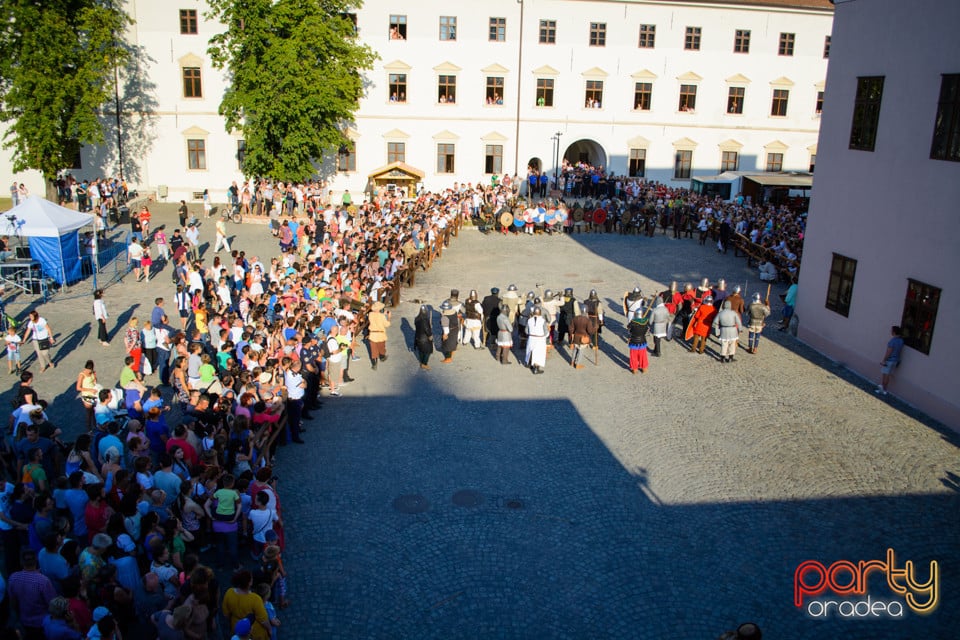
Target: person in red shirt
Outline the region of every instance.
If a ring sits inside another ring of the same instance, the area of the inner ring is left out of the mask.
[[[703,298],[703,303],[698,307],[691,320],[691,329],[693,333],[693,339],[690,351],[692,352],[696,351],[701,354],[704,352],[708,336],[717,313],[717,311],[713,305],[713,298],[709,295]]]
[[[182,448],[184,452],[184,456],[188,465],[193,466],[199,465],[199,457],[195,448],[187,439],[187,429],[185,424],[179,424],[174,429],[174,436],[166,441],[166,451],[169,453],[174,446],[178,446]]]
[[[89,500],[86,506],[84,519],[88,530],[88,539],[92,540],[96,534],[105,532],[109,518],[112,515],[113,511],[104,498],[104,485],[100,484],[95,484],[84,487],[88,495]]]

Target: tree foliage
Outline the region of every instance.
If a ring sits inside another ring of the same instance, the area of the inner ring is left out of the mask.
[[[124,64],[128,54],[118,41],[129,21],[118,0],[3,0],[0,4],[0,120],[10,123],[3,146],[12,150],[13,170],[37,169],[48,179],[53,179],[62,168],[71,166],[81,145],[104,143],[103,128],[99,118],[99,109],[113,97],[115,65]]]
[[[358,2],[347,0],[209,0],[210,16],[227,26],[227,30],[211,39],[209,50],[214,66],[227,71],[228,85],[218,111],[225,117],[228,130],[241,132],[246,144],[243,169],[246,176],[267,176],[286,181],[299,181],[309,179],[316,171],[313,163],[348,142],[343,132],[352,121],[364,91],[362,71],[371,68],[376,56],[370,48],[357,42],[354,23],[347,14],[357,8]]]

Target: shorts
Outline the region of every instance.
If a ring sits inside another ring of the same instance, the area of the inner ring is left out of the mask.
[[[180,310],[179,312],[180,318],[186,319],[190,317],[192,311],[188,310]]]
[[[18,363],[21,361],[20,350],[14,351],[7,350],[7,360],[10,362],[14,362]]]
[[[342,362],[335,362],[327,359],[327,371],[328,377],[331,377],[339,379],[339,376],[342,369]]]
[[[132,268],[137,269],[141,268],[141,260],[137,259],[131,259],[130,263]]]
[[[881,374],[888,375],[892,373],[893,369],[895,369],[899,363],[899,362],[892,359],[887,359],[881,366]]]

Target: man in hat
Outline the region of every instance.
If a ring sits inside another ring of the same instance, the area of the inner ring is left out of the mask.
[[[532,309],[526,324],[526,364],[530,367],[534,374],[542,374],[545,366],[548,329],[548,325],[543,315],[542,308],[537,304]]]
[[[558,331],[557,342],[562,345],[565,338],[569,333],[569,344],[573,343],[571,327],[574,319],[581,314],[581,310],[579,302],[575,298],[573,289],[568,287],[564,290],[562,303],[560,307],[558,322]]]
[[[482,333],[483,327],[483,308],[478,298],[478,294],[476,290],[471,290],[467,299],[463,304],[464,322],[464,326],[462,343],[466,345],[472,340],[475,349],[483,349]]]
[[[708,294],[694,313],[691,321],[693,336],[690,352],[704,353],[708,336],[713,324],[717,312],[713,304],[713,298]]]
[[[720,363],[733,362],[742,326],[740,315],[732,310],[730,300],[725,300],[719,313],[718,312],[711,326],[718,337],[721,345]]]
[[[441,350],[444,356],[443,363],[451,363],[459,341],[460,325],[460,317],[449,299],[443,301],[440,306],[441,314],[441,327],[442,331],[441,342]]]
[[[500,303],[499,288],[494,287],[490,289],[490,294],[484,297],[481,302],[481,307],[486,329],[486,335],[493,338],[495,343],[498,330],[498,324],[497,319],[500,313]]]
[[[391,311],[384,312],[385,306],[381,301],[373,302],[370,313],[368,315],[368,336],[372,369],[377,370],[378,361],[386,361],[387,358],[386,347],[387,336],[386,331],[390,324]]]
[[[748,319],[748,352],[752,354],[757,354],[760,337],[766,318],[770,315],[771,311],[768,300],[761,302],[761,297],[760,293],[754,293],[752,301],[747,311]]]

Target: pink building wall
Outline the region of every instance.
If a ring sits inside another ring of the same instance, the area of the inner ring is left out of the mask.
[[[892,326],[901,323],[908,277],[942,289],[929,356],[908,347],[890,385],[890,392],[960,431],[960,377],[956,372],[960,347],[960,162],[929,159],[942,75],[960,73],[960,42],[955,33],[960,20],[960,3],[955,0],[874,0],[837,4],[812,200],[802,263],[797,308],[800,339],[875,382]],[[858,76],[885,76],[876,143],[874,152],[848,149]],[[825,307],[833,252],[858,260],[849,316],[845,317]]]

